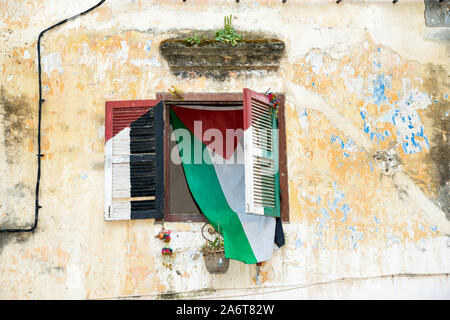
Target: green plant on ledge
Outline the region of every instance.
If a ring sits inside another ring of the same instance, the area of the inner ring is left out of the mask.
[[[195,44],[199,45],[203,43],[207,43],[216,41],[229,44],[232,46],[236,46],[239,41],[242,41],[243,37],[234,30],[231,26],[232,14],[228,17],[224,17],[224,28],[215,32],[215,39],[211,39],[205,38],[200,39],[196,33],[191,37],[190,37],[185,40],[188,45],[195,45]]]
[[[192,45],[196,44],[200,44],[204,39],[202,39],[198,38],[197,33],[194,33],[196,34],[192,37],[187,38],[186,41],[188,44]]]
[[[220,30],[215,33],[215,37],[216,41],[227,43],[228,43],[232,46],[236,46],[237,42],[242,41],[242,35],[238,34],[231,26],[232,15],[228,16],[230,17],[224,17],[224,28]]]

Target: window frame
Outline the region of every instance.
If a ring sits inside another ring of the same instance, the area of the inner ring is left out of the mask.
[[[165,92],[158,92],[155,99],[163,101],[164,134],[164,186],[164,218],[159,221],[172,222],[208,222],[205,216],[194,214],[170,213],[170,162],[170,152],[169,148],[170,140],[170,116],[169,109],[171,105],[196,104],[207,104],[226,105],[239,103],[243,103],[243,92],[237,93],[183,93],[183,100],[177,99],[173,94]],[[289,222],[289,209],[288,182],[286,144],[285,109],[285,93],[276,93],[280,101],[278,109],[279,148],[279,161],[280,195],[281,200],[280,209],[280,216],[283,223]]]

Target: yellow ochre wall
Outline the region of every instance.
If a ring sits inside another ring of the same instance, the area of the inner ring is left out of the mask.
[[[126,297],[147,299],[220,297],[289,299],[308,298],[387,298],[391,297],[450,298],[449,143],[448,139],[450,103],[448,78],[450,46],[448,28],[430,28],[425,25],[423,0],[404,0],[394,4],[387,0],[356,1],[290,0],[286,3],[273,0],[248,1],[164,0],[108,0],[101,7],[48,33],[42,41],[43,87],[42,144],[43,151],[39,225],[34,233],[0,234],[0,299],[86,299]],[[286,246],[275,252],[272,260],[262,264],[258,282],[255,267],[232,260],[228,272],[222,275],[208,275],[199,250],[203,242],[200,223],[166,223],[165,227],[173,230],[171,246],[177,252],[172,270],[162,266],[161,242],[153,237],[162,228],[152,220],[107,222],[103,218],[104,159],[104,103],[108,100],[151,99],[173,85],[185,92],[239,92],[245,87],[264,92],[268,90],[286,93],[287,158],[288,162],[290,222],[284,225]],[[37,163],[38,83],[36,42],[40,31],[95,4],[97,0],[4,0],[0,5],[0,227],[28,227],[33,221]],[[270,73],[257,72],[220,81],[209,78],[184,79],[174,76],[158,50],[161,41],[192,30],[213,30],[223,27],[223,16],[233,14],[233,26],[238,30],[271,34],[285,42],[286,49],[279,71]],[[387,149],[393,143],[401,164],[399,171],[392,176],[382,174],[373,156],[376,151]]]

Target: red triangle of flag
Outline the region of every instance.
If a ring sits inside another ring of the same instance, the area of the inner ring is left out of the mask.
[[[171,106],[174,112],[194,136],[201,141],[208,147],[213,146],[214,138],[222,138],[222,149],[214,149],[215,152],[224,158],[230,159],[235,151],[243,135],[243,110],[239,109],[223,110],[224,109],[217,110],[193,108],[178,106]],[[212,131],[210,135],[214,136],[211,141],[209,140],[205,140],[205,132],[211,129],[215,129],[220,131],[222,137],[217,137]],[[233,139],[233,141],[229,141],[229,145],[232,146],[232,150],[227,150],[227,140]],[[227,135],[227,129],[232,129],[235,131],[236,135],[229,133]],[[200,123],[194,124],[199,121]]]

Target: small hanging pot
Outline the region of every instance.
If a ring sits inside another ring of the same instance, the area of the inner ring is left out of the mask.
[[[216,252],[204,254],[203,255],[207,271],[211,274],[221,274],[226,273],[229,267],[229,259],[224,257],[226,256],[225,255],[224,251],[219,251],[221,252]]]

